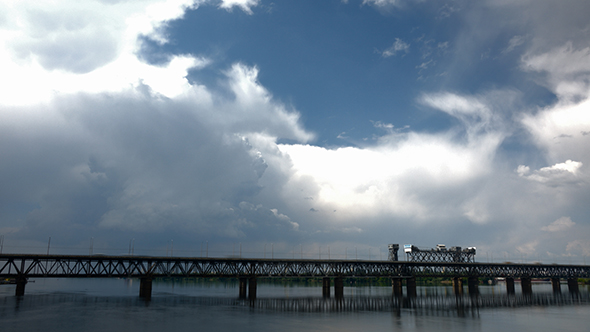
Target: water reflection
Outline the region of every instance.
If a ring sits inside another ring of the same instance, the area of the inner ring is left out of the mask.
[[[460,315],[486,308],[540,306],[588,305],[590,301],[587,294],[569,294],[563,295],[549,293],[545,294],[541,293],[532,295],[513,295],[455,296],[438,296],[440,295],[409,297],[381,296],[362,296],[343,298],[279,298],[257,299],[253,301],[244,300],[238,303],[242,305],[264,310],[307,312],[344,312],[367,311],[387,311],[406,310],[435,313],[440,312],[456,312]]]
[[[531,295],[496,295],[492,294],[473,296],[466,295],[462,296],[428,295],[413,297],[379,296],[358,296],[338,298],[308,297],[296,297],[282,298],[278,297],[260,298],[253,300],[223,297],[199,296],[158,296],[152,297],[151,301],[145,301],[135,297],[98,297],[72,293],[55,293],[43,295],[32,295],[24,297],[6,297],[0,298],[1,308],[11,307],[16,310],[28,307],[47,307],[67,303],[81,307],[88,306],[107,305],[111,307],[135,307],[139,306],[172,307],[241,307],[259,311],[321,313],[350,312],[389,312],[398,313],[405,312],[423,315],[442,316],[455,315],[461,317],[469,315],[477,316],[480,310],[505,307],[510,308],[538,306],[577,306],[590,304],[589,294],[565,294],[539,293]]]

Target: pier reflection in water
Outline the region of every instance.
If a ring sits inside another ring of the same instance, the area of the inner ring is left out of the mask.
[[[458,297],[454,296],[452,287],[433,286],[419,287],[416,297],[394,297],[390,287],[346,287],[343,298],[322,298],[320,286],[262,284],[256,300],[238,299],[238,284],[229,282],[154,282],[154,295],[149,302],[137,296],[138,282],[134,280],[43,279],[29,284],[29,293],[22,297],[14,297],[14,285],[3,285],[0,289],[0,332],[30,331],[61,332],[65,331],[158,332],[167,330],[186,331],[204,330],[219,331],[246,331],[267,332],[280,330],[285,332],[306,331],[355,331],[364,330],[417,332],[439,330],[495,332],[518,330],[538,331],[553,330],[578,332],[587,329],[587,318],[590,313],[590,301],[587,287],[581,287],[581,292],[573,296],[567,291],[555,295],[551,290],[551,285],[535,285],[535,292],[531,295],[516,294],[508,296],[503,285],[480,287],[479,296],[471,297],[467,294]]]
[[[417,313],[436,316],[441,315],[465,315],[476,314],[481,310],[492,308],[512,308],[536,306],[579,306],[590,305],[589,293],[575,294],[540,293],[531,295],[495,295],[491,294],[474,296],[464,295],[460,296],[448,295],[424,295],[413,297],[379,296],[360,296],[337,298],[309,297],[297,297],[283,298],[279,297],[259,298],[254,300],[222,297],[162,296],[153,297],[151,301],[146,301],[133,297],[90,297],[79,294],[63,294],[37,295],[24,298],[8,297],[0,298],[0,304],[11,306],[7,302],[12,302],[19,307],[26,306],[44,307],[62,303],[78,303],[82,305],[102,303],[117,307],[135,306],[140,303],[146,306],[159,306],[174,307],[178,306],[233,307],[241,307],[264,311],[320,313],[371,312],[398,312]]]
[[[260,298],[253,301],[245,300],[239,301],[241,305],[267,310],[306,312],[343,312],[366,311],[393,311],[403,309],[409,309],[413,311],[440,312],[450,312],[465,313],[487,308],[542,306],[588,305],[590,301],[587,294],[562,295],[558,294],[548,293],[544,294],[524,295],[503,295],[463,296],[428,296],[406,297],[384,296],[361,296],[345,298]]]

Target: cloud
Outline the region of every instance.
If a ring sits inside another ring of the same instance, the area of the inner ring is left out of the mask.
[[[563,231],[570,228],[574,226],[575,224],[571,219],[570,217],[563,217],[561,218],[556,220],[550,224],[541,228],[541,230],[549,232],[558,232]]]
[[[309,222],[347,227],[361,226],[367,239],[377,237],[386,229],[406,239],[418,238],[436,241],[442,237],[453,238],[452,231],[477,239],[478,249],[518,248],[518,256],[550,253],[558,258],[569,247],[571,253],[580,253],[589,232],[579,217],[587,214],[586,202],[589,196],[587,167],[590,158],[588,109],[587,33],[587,3],[579,2],[568,7],[549,1],[535,1],[535,7],[528,1],[484,1],[474,5],[465,1],[455,1],[451,10],[440,9],[440,19],[451,14],[464,22],[464,27],[448,41],[444,56],[436,59],[436,68],[447,73],[443,91],[424,93],[417,98],[418,104],[439,110],[452,125],[436,133],[415,131],[383,135],[370,146],[339,148],[326,148],[300,144],[279,146],[282,153],[289,157],[291,174],[284,193],[295,202],[306,202],[298,197],[314,197],[313,206],[317,211]],[[496,82],[493,75],[481,76],[481,53],[489,54],[485,64],[502,71],[507,61],[520,61],[509,65],[521,71],[511,73],[512,80]],[[548,89],[556,98],[539,101],[538,94],[529,97],[528,86],[520,91],[519,80],[532,81]],[[560,232],[545,231],[541,229],[565,214],[578,221],[575,226]],[[362,1],[381,10],[401,8],[403,1]],[[489,91],[490,85],[515,87]],[[405,51],[391,46],[391,56]],[[450,91],[453,81],[465,82]],[[308,202],[300,205],[307,213],[311,207]],[[427,56],[437,49],[424,47]],[[426,67],[430,58],[419,61]],[[463,94],[461,88],[476,92]],[[497,57],[503,52],[511,57]],[[501,50],[492,45],[505,45]],[[338,214],[327,213],[337,208]]]
[[[197,77],[217,60],[192,54],[178,54],[158,66],[141,61],[139,40],[146,38],[166,44],[168,22],[182,17],[188,8],[197,9],[204,1],[98,2],[55,2],[50,6],[34,6],[26,2],[0,5],[4,20],[0,24],[0,118],[0,231],[22,239],[43,238],[54,231],[75,241],[98,232],[113,238],[145,236],[153,240],[175,234],[192,243],[196,237],[256,241],[371,243],[394,241],[462,241],[469,236],[481,248],[517,248],[527,254],[542,251],[577,253],[587,250],[588,227],[580,216],[587,214],[590,115],[587,94],[587,48],[574,40],[566,44],[562,38],[540,49],[538,34],[526,31],[503,32],[510,52],[526,52],[521,58],[522,75],[535,75],[558,96],[555,102],[540,108],[520,106],[518,92],[510,89],[480,90],[476,93],[440,91],[420,93],[416,99],[418,106],[436,111],[448,126],[437,131],[415,130],[400,132],[389,120],[372,122],[374,127],[385,131],[365,146],[332,148],[311,145],[316,136],[304,128],[299,111],[275,98],[270,90],[259,82],[259,68],[236,61],[223,69],[215,87],[188,81],[188,72]],[[223,11],[238,7],[249,15],[259,1],[215,1]],[[391,56],[409,51],[410,45],[397,38],[389,50]],[[437,47],[458,53],[465,45],[452,40]],[[466,41],[486,40],[472,37],[483,30],[474,28],[460,34]],[[363,4],[398,7],[401,1],[367,1]],[[465,16],[468,8],[457,6],[447,12]]]
[[[447,41],[445,42],[440,42],[437,44],[437,48],[444,51],[444,50],[448,49],[449,45],[449,42]]]
[[[395,7],[399,7],[404,3],[400,0],[363,0],[362,4],[364,5],[367,4],[375,6],[379,8]]]
[[[222,125],[215,116],[216,108],[204,103],[197,102],[189,96],[172,100],[145,95],[135,89],[116,94],[100,95],[68,95],[57,98],[49,105],[44,105],[44,114],[28,113],[26,109],[13,107],[5,111],[21,116],[12,119],[4,113],[2,124],[0,150],[4,158],[1,175],[5,190],[2,195],[4,206],[17,206],[27,202],[36,202],[36,207],[22,211],[18,225],[23,228],[35,228],[42,230],[55,223],[68,227],[81,223],[89,223],[88,227],[149,232],[166,230],[171,227],[212,234],[236,236],[265,227],[287,224],[289,229],[297,229],[296,224],[271,206],[260,204],[254,209],[248,207],[256,202],[256,196],[263,188],[259,182],[268,167],[260,152],[251,146],[246,138],[232,132],[231,128],[238,123],[236,117],[231,125]],[[243,123],[244,129],[272,132],[273,124]],[[243,120],[250,121],[250,117],[261,117],[251,112],[243,115]],[[232,114],[232,104],[217,106]],[[289,125],[279,125],[280,119],[272,119],[284,131]],[[3,223],[13,224],[15,220],[3,219]]]
[[[465,118],[462,127],[471,133],[466,142],[458,143],[447,133],[438,135],[420,134],[411,132],[405,134],[391,133],[382,137],[376,146],[359,148],[351,147],[331,149],[307,145],[279,145],[280,150],[291,159],[293,172],[289,184],[298,188],[297,181],[306,181],[302,195],[314,197],[314,209],[321,211],[339,210],[339,215],[326,217],[337,221],[341,214],[350,219],[383,215],[394,215],[414,218],[420,220],[437,219],[437,214],[430,205],[432,199],[441,199],[450,188],[466,187],[489,172],[489,163],[502,139],[502,134],[493,130],[484,130],[481,122],[491,123],[491,117],[485,116],[489,111],[482,101],[454,95],[425,95],[422,99],[430,105],[459,118]],[[460,206],[452,209],[451,213],[467,214]]]
[[[526,39],[526,36],[522,36],[518,35],[511,38],[508,43],[508,47],[504,50],[501,52],[504,54],[510,53],[511,52],[517,48],[519,46],[525,43]]]
[[[253,239],[272,233],[260,229],[272,229],[277,236],[283,232],[298,232],[299,224],[284,213],[273,200],[260,201],[261,178],[277,176],[275,170],[267,171],[268,163],[260,149],[271,149],[277,139],[283,138],[305,143],[315,137],[301,126],[298,112],[277,101],[257,80],[258,69],[235,62],[221,77],[223,91],[191,83],[185,78],[189,69],[198,70],[207,66],[210,60],[189,55],[175,55],[166,64],[156,65],[141,62],[138,41],[140,36],[167,42],[162,29],[169,20],[181,17],[187,8],[195,8],[202,2],[174,1],[133,3],[81,2],[69,8],[66,2],[58,2],[48,7],[27,5],[10,7],[10,21],[1,25],[2,60],[1,97],[0,120],[0,177],[2,184],[0,210],[5,211],[0,218],[0,229],[11,229],[22,237],[31,237],[58,229],[62,237],[76,238],[82,233],[115,230],[155,234],[175,230],[181,233],[237,237],[249,235]],[[109,43],[116,46],[112,52],[93,52],[92,47],[104,47],[100,42],[86,49],[85,42],[95,34],[103,35]],[[224,2],[228,5],[253,6],[253,2]],[[49,40],[61,47],[69,40],[71,45],[63,49],[52,49]],[[268,196],[276,198],[278,188],[270,186]],[[61,60],[63,56],[79,59],[79,63]],[[40,28],[32,23],[40,19]],[[274,185],[281,183],[279,175]]]
[[[502,132],[503,122],[501,109],[492,110],[489,105],[493,100],[501,98],[513,98],[512,93],[509,91],[505,92],[498,92],[499,95],[494,96],[492,92],[489,96],[464,96],[446,92],[442,93],[437,93],[423,94],[418,100],[425,105],[435,108],[446,113],[461,122],[469,137],[475,138],[484,133],[496,133],[500,134]]]
[[[385,130],[388,133],[393,133],[394,129],[395,126],[393,124],[389,123],[385,123],[381,121],[372,121],[374,127],[377,128]]]
[[[482,1],[475,3],[461,0],[453,2],[453,6],[460,10],[456,15],[461,18],[464,25],[453,37],[451,51],[454,56],[445,59],[447,67],[445,71],[451,79],[479,82],[482,78],[478,69],[482,65],[489,69],[495,68],[501,72],[508,67],[512,68],[520,65],[522,69],[530,68],[521,73],[517,73],[509,82],[498,82],[498,84],[520,86],[518,80],[539,78],[534,82],[554,89],[559,80],[546,81],[545,75],[533,74],[541,72],[526,65],[529,59],[543,60],[537,57],[563,47],[566,43],[571,43],[573,50],[581,50],[588,47],[587,32],[587,23],[584,13],[590,10],[590,3],[582,1],[570,3],[564,6],[550,0],[528,1]],[[484,82],[494,84],[494,75],[485,75]],[[577,86],[581,81],[575,80],[576,85],[567,87],[563,84],[563,89],[574,89],[579,93]],[[518,58],[525,61],[518,64],[507,63]],[[507,54],[510,50],[511,57],[499,56]],[[440,61],[438,67],[445,64]],[[506,45],[499,49],[498,45]],[[555,64],[559,67],[557,58]],[[484,65],[481,60],[486,60]],[[564,63],[564,67],[570,66]]]
[[[533,138],[535,143],[546,152],[552,161],[566,160],[570,159],[579,161],[586,165],[590,160],[590,143],[583,134],[590,126],[590,99],[582,100],[578,102],[573,102],[566,100],[542,109],[537,114],[527,114],[522,116],[521,121],[522,125],[527,129]]]
[[[585,239],[583,240],[576,240],[572,241],[567,244],[566,250],[570,255],[572,254],[576,254],[584,256],[586,256],[590,255],[590,241],[589,241]]]
[[[282,103],[272,102],[272,95],[261,85],[257,81],[258,71],[257,67],[248,67],[237,62],[227,73],[229,86],[235,98],[229,105],[224,116],[219,118],[220,125],[228,126],[232,132],[239,132],[245,134],[263,131],[267,134],[276,137],[291,139],[302,142],[307,142],[314,139],[314,135],[309,133],[300,126],[299,121],[300,114],[296,111],[287,109]]]
[[[457,7],[447,3],[448,4],[444,4],[438,11],[438,18],[443,19],[447,18],[451,16],[456,12],[460,11],[461,10]]]
[[[398,0],[363,0],[363,4],[372,4],[378,6],[396,5],[400,3],[400,1]]]
[[[388,48],[382,52],[382,56],[385,58],[389,57],[394,56],[399,52],[403,52],[408,53],[410,45],[398,38],[396,38],[394,43]]]
[[[258,5],[259,1],[260,0],[221,0],[221,4],[218,6],[227,10],[231,10],[234,7],[240,7],[245,13],[249,14],[253,14],[251,7],[254,7]]]
[[[525,54],[522,59],[522,65],[525,70],[545,73],[549,76],[548,83],[551,89],[559,96],[563,98],[570,98],[579,97],[588,98],[590,89],[590,47],[579,49],[573,46],[572,42],[569,41],[562,45],[542,54],[530,53]]]
[[[523,254],[525,254],[529,255],[534,254],[539,243],[539,241],[532,241],[523,244],[517,247],[517,251]]]
[[[562,77],[568,75],[581,73],[590,71],[590,64],[587,62],[590,57],[590,46],[582,49],[575,49],[571,42],[567,42],[562,46],[554,49],[546,53],[535,55],[528,54],[523,57],[522,62],[523,60],[524,69],[536,71],[544,71],[557,76]]]
[[[184,77],[189,68],[201,68],[207,64],[207,59],[190,56],[178,55],[171,58],[169,63],[161,67],[151,66],[140,61],[136,55],[140,50],[139,35],[164,43],[168,41],[162,32],[168,21],[182,17],[186,8],[197,8],[202,1],[182,0],[159,1],[153,0],[144,2],[114,2],[82,1],[74,3],[70,1],[55,1],[50,4],[19,1],[4,6],[9,19],[0,28],[0,69],[5,79],[0,80],[0,97],[4,104],[20,105],[49,101],[55,93],[121,91],[132,85],[137,86],[142,80],[149,83],[153,91],[169,97],[177,95],[189,87]]]
[[[519,165],[516,171],[517,171],[518,175],[532,181],[544,183],[557,184],[574,183],[580,181],[577,176],[583,164],[580,162],[576,162],[568,159],[565,163],[559,163],[549,167],[544,167],[531,173],[529,166]]]

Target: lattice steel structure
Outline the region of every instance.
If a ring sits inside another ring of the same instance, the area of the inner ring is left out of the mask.
[[[399,244],[389,244],[388,247],[389,254],[388,256],[388,260],[391,261],[398,261],[398,256]]]
[[[405,245],[404,251],[405,251],[408,261],[421,262],[445,262],[468,263],[475,262],[476,249],[473,246],[462,250],[461,247],[452,247],[448,249],[443,245],[438,245],[436,249],[430,249],[424,250],[412,245]]]
[[[53,278],[86,277],[106,278],[113,277],[240,277],[304,277],[308,278],[321,277],[390,277],[394,278],[425,277],[485,277],[494,278],[498,277],[513,278],[590,278],[590,266],[580,265],[509,264],[491,263],[373,261],[277,259],[202,258],[118,256],[37,255],[2,254],[0,258],[0,278],[40,278],[49,277]]]

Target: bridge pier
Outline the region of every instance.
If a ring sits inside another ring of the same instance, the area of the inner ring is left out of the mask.
[[[140,298],[144,298],[145,300],[149,300],[151,299],[152,289],[152,280],[154,280],[150,277],[143,277],[141,278],[140,279],[140,285],[139,296]]]
[[[569,293],[575,294],[579,293],[579,288],[577,278],[568,278],[567,281]]]
[[[479,288],[478,290],[479,281],[478,277],[472,276],[470,277],[468,277],[468,290],[470,295],[475,295],[479,294]]]
[[[325,277],[323,278],[322,279],[322,295],[323,297],[328,298],[330,297],[330,291],[331,281],[329,277]]]
[[[239,298],[241,299],[245,299],[247,296],[247,291],[248,279],[244,277],[240,277],[239,280]]]
[[[455,295],[462,295],[463,293],[463,279],[460,277],[454,277],[453,280],[453,290]]]
[[[343,290],[344,286],[343,278],[341,277],[336,277],[334,280],[334,288],[335,298],[339,299],[343,298],[344,294]]]
[[[525,294],[529,295],[532,294],[532,285],[531,278],[521,278],[521,283],[522,293]]]
[[[506,288],[507,294],[514,295],[515,293],[515,289],[514,278],[510,277],[508,277],[505,279],[506,283]]]
[[[417,295],[416,279],[415,277],[411,277],[411,278],[406,279],[406,284],[407,296],[410,297],[416,297]]]
[[[25,290],[25,286],[27,283],[28,282],[26,278],[24,277],[17,277],[16,280],[16,289],[15,296],[24,296]]]
[[[239,297],[240,299],[244,299],[248,298],[248,299],[252,300],[256,299],[257,287],[257,281],[255,277],[240,277],[238,278],[239,282]]]
[[[252,300],[256,299],[257,285],[257,281],[255,277],[250,277],[248,283],[248,297],[251,301]]]
[[[401,297],[399,296],[403,296],[402,281],[402,279],[400,278],[393,278],[392,281],[392,289],[394,296]]]
[[[552,289],[555,294],[561,293],[561,289],[560,278],[551,278]]]

